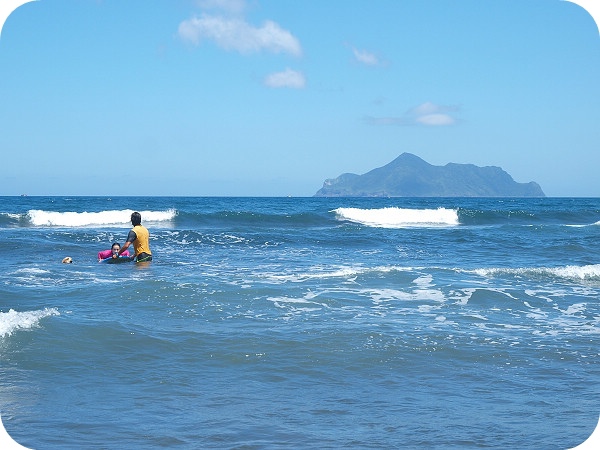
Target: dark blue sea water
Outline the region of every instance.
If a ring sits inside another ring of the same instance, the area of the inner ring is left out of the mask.
[[[506,199],[178,198],[0,197],[0,412],[5,429],[21,445],[34,449],[264,448],[268,449],[327,448],[458,448],[567,449],[584,442],[595,428],[600,410],[600,199]],[[126,239],[131,211],[138,210],[151,234],[152,263],[110,265],[96,262],[97,252]],[[73,264],[60,263],[65,256],[73,257]]]

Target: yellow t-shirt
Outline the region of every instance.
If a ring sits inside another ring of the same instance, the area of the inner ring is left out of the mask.
[[[140,255],[138,254],[145,253],[151,255],[149,244],[149,232],[146,228],[141,225],[135,225],[132,230],[135,234],[136,238],[133,242],[134,249],[135,251],[135,255]]]

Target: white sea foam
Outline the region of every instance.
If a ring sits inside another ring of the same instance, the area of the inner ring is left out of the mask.
[[[600,279],[600,265],[592,265],[578,266],[571,265],[552,268],[548,267],[532,268],[484,268],[472,270],[475,274],[485,277],[508,275],[527,276],[552,276],[561,278],[582,280],[591,279]]]
[[[416,308],[419,312],[428,313],[435,309],[439,309],[442,307],[439,305],[430,305],[426,304],[424,305],[420,305]]]
[[[600,265],[587,265],[585,266],[569,266],[550,269],[551,273],[561,277],[570,278],[577,278],[581,279],[594,278],[600,278]]]
[[[46,274],[50,273],[50,271],[43,269],[33,267],[29,267],[27,268],[22,268],[15,271],[14,274],[26,274],[39,275]]]
[[[51,272],[47,270],[34,267],[28,267],[26,268],[21,268],[14,271],[7,272],[7,282],[11,284],[20,284],[26,287],[35,287],[49,283],[54,285],[61,280],[61,278],[53,277]]]
[[[585,311],[586,309],[586,304],[584,303],[579,303],[571,305],[564,311],[564,314],[569,315],[574,315]]]
[[[578,228],[583,228],[593,226],[600,226],[600,221],[595,222],[590,224],[568,224],[564,225],[567,227]]]
[[[431,301],[439,303],[442,303],[446,301],[445,295],[441,290],[433,289],[424,289],[418,288],[410,290],[386,289],[364,289],[357,291],[362,295],[369,296],[375,304],[379,304],[392,301],[405,301],[409,302],[416,301]]]
[[[277,297],[268,297],[267,300],[273,303],[275,307],[304,313],[317,311],[321,311],[326,305],[309,300],[305,298],[296,298],[285,296],[279,296]]]
[[[12,335],[13,332],[20,329],[29,329],[38,326],[40,320],[43,318],[54,315],[60,315],[59,311],[55,308],[46,308],[41,310],[22,312],[18,312],[11,309],[7,312],[4,313],[0,312],[0,338]]]
[[[277,274],[263,274],[265,277],[274,281],[283,282],[300,282],[312,279],[344,278],[348,281],[355,281],[357,276],[370,273],[387,273],[396,271],[401,272],[411,271],[415,269],[411,267],[391,266],[379,266],[375,267],[343,267],[332,270],[319,270],[319,268],[315,268],[311,271],[302,273],[281,275]]]
[[[377,209],[339,208],[334,210],[336,217],[340,220],[346,220],[373,227],[386,228],[425,227],[447,227],[459,225],[457,210],[444,208],[430,209],[408,209],[392,207]]]
[[[414,280],[413,279],[413,283],[419,286],[424,287],[428,287],[433,285],[433,277],[431,274],[427,274],[419,277]]]
[[[94,225],[107,225],[122,226],[130,224],[132,210],[110,210],[98,212],[61,212],[38,210],[29,210],[27,216],[32,225],[37,226],[82,227]],[[163,211],[140,211],[144,223],[151,222],[163,222],[172,220],[176,216],[177,211],[173,209]]]
[[[457,291],[452,291],[451,294],[450,299],[455,300],[457,305],[466,305],[470,299],[472,295],[476,292],[476,288],[467,288]]]

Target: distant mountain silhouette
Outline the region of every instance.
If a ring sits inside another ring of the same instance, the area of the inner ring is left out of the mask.
[[[410,153],[403,153],[393,161],[386,165],[361,175],[346,173],[334,179],[327,179],[314,197],[546,197],[541,188],[536,182],[517,183],[507,172],[496,166],[479,167],[471,164],[462,164],[450,163],[444,166],[435,166]]]

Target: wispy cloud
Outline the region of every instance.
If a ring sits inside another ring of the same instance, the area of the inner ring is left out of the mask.
[[[254,27],[241,18],[233,17],[213,16],[204,14],[199,17],[195,17],[184,21],[179,25],[178,34],[182,40],[197,45],[203,40],[212,40],[220,47],[229,51],[236,51],[244,54],[265,51],[276,53],[285,53],[297,56],[302,54],[301,45],[296,37],[273,21],[266,21],[261,27]]]
[[[453,117],[447,114],[443,114],[439,113],[440,114],[430,114],[419,116],[415,118],[415,122],[422,125],[431,126],[442,126],[453,125],[457,122]]]
[[[273,21],[267,20],[260,26],[255,26],[249,23],[244,17],[247,6],[246,0],[196,0],[196,5],[203,10],[202,14],[181,22],[178,29],[178,35],[182,41],[198,46],[204,41],[211,41],[224,50],[238,52],[245,55],[263,52],[278,54],[286,54],[298,57],[302,56],[302,48],[300,42],[292,33]],[[288,68],[283,71],[270,74],[264,78],[263,82],[265,86],[273,88],[289,88],[300,89],[305,87],[306,83],[304,75],[300,72]]]
[[[301,73],[288,68],[285,71],[274,73],[267,76],[264,80],[264,84],[269,87],[276,88],[292,88],[299,89],[304,88],[306,83],[304,75]]]
[[[365,119],[367,123],[374,125],[417,126],[415,125],[428,126],[448,126],[456,124],[459,121],[454,117],[454,113],[459,111],[459,106],[438,105],[430,102],[426,102],[408,110],[404,115],[397,117],[368,117]]]
[[[356,61],[362,64],[370,66],[377,66],[381,64],[380,60],[374,53],[364,50],[360,50],[352,47],[352,51]]]

